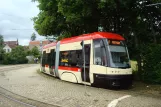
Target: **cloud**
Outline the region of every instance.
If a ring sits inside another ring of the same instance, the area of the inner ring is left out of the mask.
[[[34,30],[33,26],[33,23],[31,19],[32,17],[37,16],[38,12],[39,14],[39,9],[37,7],[37,3],[33,2],[30,1],[32,0],[2,0],[0,4],[0,35],[1,33],[4,37],[4,40],[19,40],[19,44],[22,45],[28,45],[32,33],[36,31]],[[37,33],[37,39],[45,39],[44,37],[40,36]]]

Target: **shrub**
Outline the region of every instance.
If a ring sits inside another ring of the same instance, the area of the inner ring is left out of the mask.
[[[3,64],[23,64],[28,62],[28,61],[26,57],[26,53],[23,47],[21,46],[17,46],[19,47],[14,48],[11,53],[6,53],[4,56]]]
[[[150,83],[154,83],[161,84],[161,45],[159,44],[151,44],[145,47],[144,48],[144,53],[142,54],[143,60],[143,71],[141,75],[143,80],[144,81]]]

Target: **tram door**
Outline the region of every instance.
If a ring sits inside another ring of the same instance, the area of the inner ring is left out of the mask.
[[[51,75],[55,75],[54,68],[55,70],[55,49],[52,49],[50,53],[50,60],[49,67],[49,71]]]
[[[84,45],[84,50],[85,50],[85,76],[84,76],[84,66],[82,66],[82,72],[81,72],[82,81],[84,81],[84,82],[90,82],[89,74],[90,72],[89,71],[90,71],[90,49],[91,49],[91,45],[90,44],[86,44]],[[84,63],[84,60],[83,60],[83,63]],[[84,65],[84,64],[81,64]],[[83,58],[84,59],[84,58]]]

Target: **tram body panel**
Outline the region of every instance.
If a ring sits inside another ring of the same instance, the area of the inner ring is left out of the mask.
[[[78,70],[78,71],[64,70],[59,70],[60,78],[62,80],[70,82],[78,83],[82,83],[81,77],[81,73],[79,69]]]
[[[107,67],[107,75],[131,75],[132,73],[132,69],[130,68],[124,69],[120,69]]]
[[[60,51],[64,51],[75,50],[82,50],[82,46],[80,45],[81,41],[77,42],[69,43],[64,44],[60,44]],[[87,44],[91,44],[91,40],[85,40],[84,43]],[[60,41],[60,43],[61,43],[61,42]]]

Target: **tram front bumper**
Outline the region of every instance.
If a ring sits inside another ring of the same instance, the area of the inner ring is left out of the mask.
[[[113,86],[126,86],[129,85],[127,86],[132,85],[133,75],[132,74],[126,75],[110,75],[98,74],[94,74],[94,82],[97,83],[102,84],[100,83],[107,84]]]

